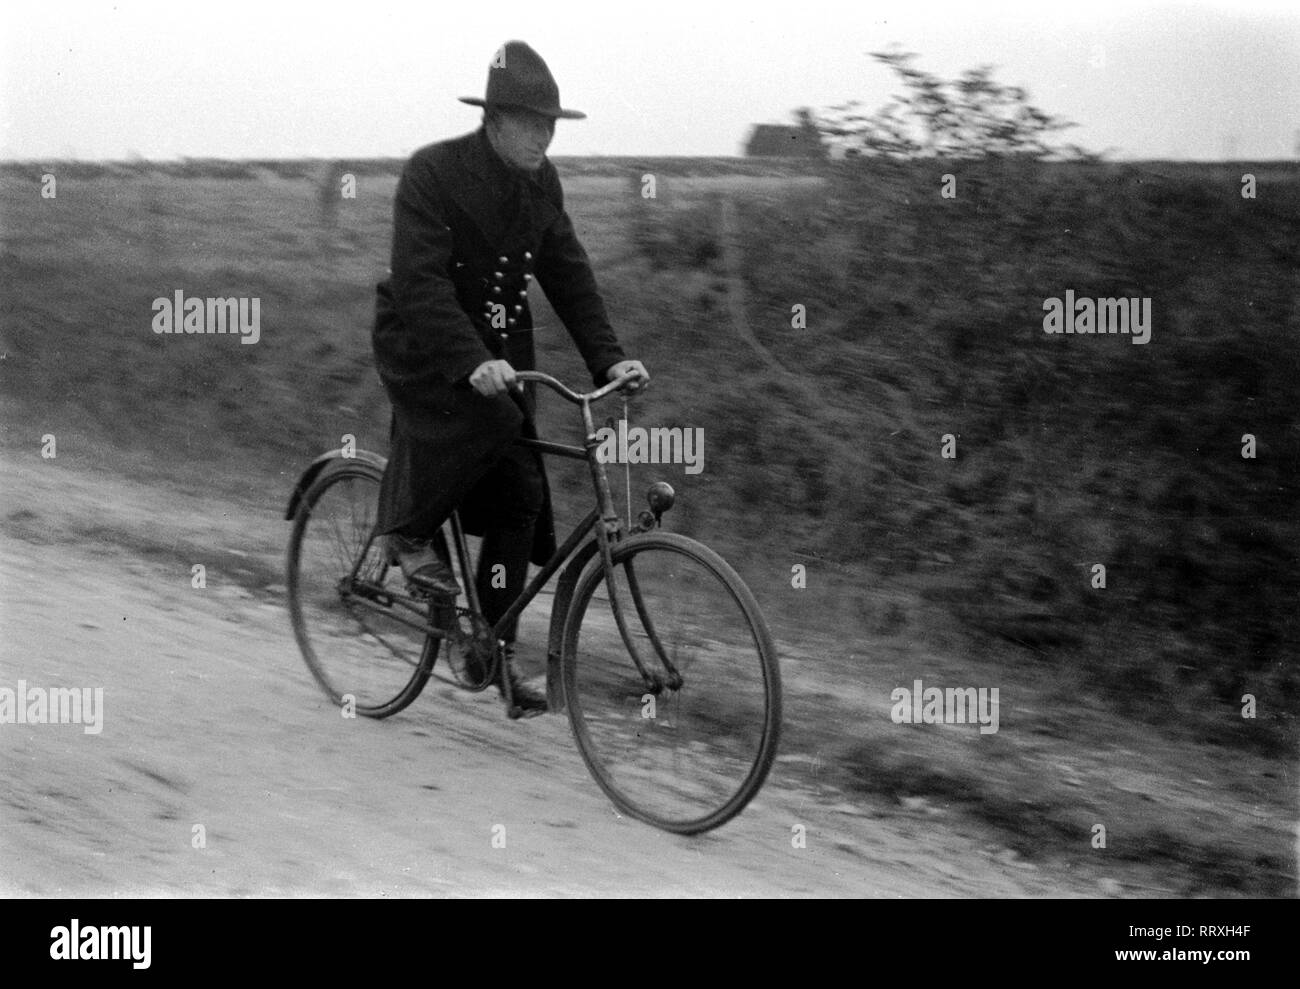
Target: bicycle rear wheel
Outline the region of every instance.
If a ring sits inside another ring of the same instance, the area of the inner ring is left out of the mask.
[[[410,604],[401,570],[388,564],[382,538],[373,538],[381,473],[376,466],[357,461],[327,470],[307,491],[295,519],[287,557],[289,607],[296,639],[312,674],[335,704],[353,703],[358,714],[382,719],[401,710],[417,697],[427,681],[442,640],[425,634],[429,606]]]
[[[775,649],[754,597],[734,570],[713,551],[689,538],[657,531],[626,538],[613,548],[615,596],[626,620],[626,641],[609,607],[606,575],[599,559],[580,577],[566,621],[563,661],[565,699],[575,739],[590,771],[617,808],[630,816],[675,833],[694,834],[720,826],[740,812],[762,786],[777,751],[781,721],[781,685]],[[680,674],[680,685],[667,684],[656,696],[634,664],[630,649],[636,650],[646,668],[669,678],[673,669]]]

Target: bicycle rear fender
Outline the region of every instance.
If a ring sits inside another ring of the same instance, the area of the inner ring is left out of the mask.
[[[302,498],[310,487],[327,469],[357,461],[376,467],[381,473],[386,467],[386,458],[363,449],[358,449],[351,456],[345,457],[341,448],[320,455],[308,466],[300,477],[292,493],[284,519],[292,521],[295,517]]]

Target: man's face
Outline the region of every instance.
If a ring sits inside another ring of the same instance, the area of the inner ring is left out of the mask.
[[[526,171],[534,171],[541,166],[555,130],[555,118],[522,109],[502,109],[488,125],[488,135],[496,152],[509,166]]]

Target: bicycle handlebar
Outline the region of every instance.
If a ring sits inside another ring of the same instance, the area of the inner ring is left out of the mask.
[[[642,376],[635,372],[629,372],[590,393],[581,394],[573,391],[557,379],[543,372],[520,370],[516,372],[516,380],[523,382],[534,382],[546,385],[563,398],[574,404],[590,403],[603,398]]]

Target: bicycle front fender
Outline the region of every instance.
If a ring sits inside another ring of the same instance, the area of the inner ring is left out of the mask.
[[[547,693],[551,712],[559,712],[565,707],[561,663],[566,620],[575,589],[584,570],[599,551],[598,539],[592,538],[583,543],[578,549],[562,572],[555,589],[552,603],[547,656]]]
[[[293,490],[284,518],[291,521],[296,517],[302,498],[319,477],[328,469],[355,461],[359,461],[377,468],[381,473],[386,469],[387,458],[363,449],[358,449],[350,456],[345,456],[341,448],[320,455],[304,470]]]

